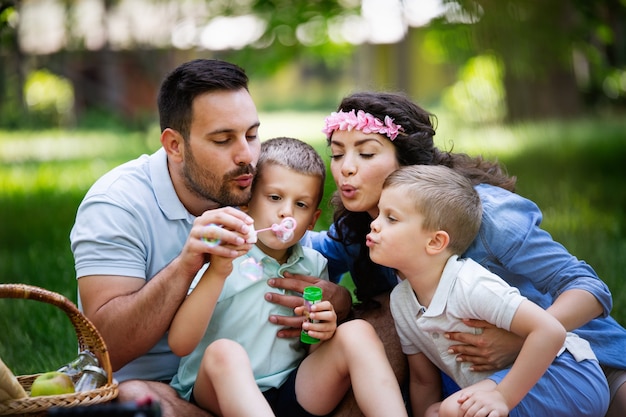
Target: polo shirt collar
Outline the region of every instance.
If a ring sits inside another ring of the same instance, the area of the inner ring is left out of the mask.
[[[290,248],[290,254],[286,262],[281,265],[273,258],[263,252],[255,244],[245,256],[254,258],[255,261],[260,264],[269,271],[271,271],[270,275],[282,277],[285,270],[291,266],[300,262],[304,257],[304,252],[302,247],[298,242]]]
[[[149,163],[150,174],[153,188],[159,207],[169,220],[174,220],[185,219],[191,222],[196,218],[190,214],[181,202],[176,193],[168,170],[167,157],[165,150],[162,147],[150,156]]]
[[[463,263],[458,261],[458,255],[452,255],[447,262],[434,295],[429,306],[423,316],[428,316],[435,317],[441,315],[444,311],[451,292]]]

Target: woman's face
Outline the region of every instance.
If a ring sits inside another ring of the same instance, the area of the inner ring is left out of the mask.
[[[389,174],[399,168],[394,145],[386,136],[372,133],[366,134],[359,130],[346,131],[338,130],[333,133],[330,144],[331,156],[331,171],[341,199],[346,209],[355,212],[368,212],[372,218],[376,218],[378,214],[378,202],[381,194],[383,182]]]

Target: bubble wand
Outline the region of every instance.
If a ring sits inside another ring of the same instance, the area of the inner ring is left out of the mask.
[[[250,231],[246,239],[246,243],[256,243],[256,236],[258,233],[270,230],[275,233],[276,237],[284,243],[287,242],[293,238],[294,231],[297,225],[297,221],[292,217],[286,217],[278,224],[273,224],[272,226],[254,231],[255,230]],[[202,235],[201,239],[207,246],[212,247],[218,246],[221,242],[221,239],[217,238],[209,238]],[[205,227],[207,231],[211,231],[215,235],[214,229],[218,229],[222,226],[211,224]]]
[[[257,235],[259,232],[272,231],[278,239],[285,243],[289,241],[293,238],[294,233],[297,223],[295,219],[291,217],[286,217],[278,224],[273,224],[272,226],[254,231],[250,233],[251,238],[247,239],[247,243],[256,243]],[[256,281],[263,277],[263,267],[261,263],[256,261],[252,256],[240,263],[239,268],[241,274],[251,280]]]
[[[294,231],[297,225],[297,221],[292,217],[286,217],[281,220],[280,224],[276,224],[276,223],[269,227],[262,229],[256,230],[257,235],[258,233],[270,230],[275,233],[276,237],[283,242],[287,242],[293,238]]]

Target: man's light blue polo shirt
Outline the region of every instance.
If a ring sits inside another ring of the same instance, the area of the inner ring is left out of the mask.
[[[126,276],[149,280],[179,255],[186,241],[195,217],[188,212],[178,198],[169,175],[165,150],[161,148],[152,155],[143,155],[116,168],[101,177],[90,189],[79,207],[75,224],[71,232],[71,248],[74,254],[77,277],[92,275],[103,275]],[[165,336],[145,355],[131,362],[114,374],[119,382],[130,379],[170,380],[177,371],[179,360],[170,350]]]

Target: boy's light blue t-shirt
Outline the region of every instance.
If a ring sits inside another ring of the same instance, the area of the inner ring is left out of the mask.
[[[205,335],[194,351],[189,355],[181,359],[178,372],[171,384],[183,398],[189,398],[195,382],[204,351],[211,342],[224,338],[234,340],[243,346],[249,357],[257,385],[263,391],[281,386],[293,370],[300,364],[306,354],[298,339],[285,339],[276,337],[278,327],[268,321],[269,315],[293,315],[293,310],[264,300],[264,294],[268,292],[285,293],[281,290],[267,286],[267,279],[283,276],[285,271],[328,279],[326,259],[316,251],[297,244],[292,248],[292,252],[286,263],[281,265],[274,259],[266,255],[255,246],[245,255],[236,259],[233,263],[233,272],[226,280]],[[206,266],[196,275],[191,291],[205,270]],[[254,275],[255,266],[262,276]]]

